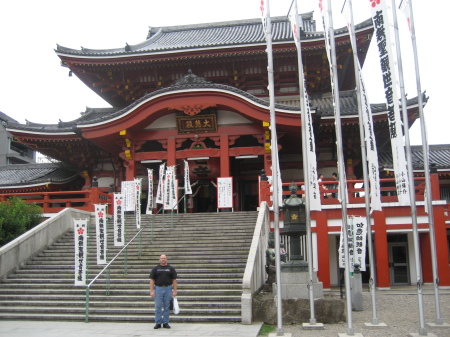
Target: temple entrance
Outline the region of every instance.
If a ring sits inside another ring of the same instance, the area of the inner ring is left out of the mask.
[[[409,271],[408,254],[408,248],[406,242],[397,242],[388,244],[389,250],[389,265],[391,285],[409,285],[410,283]]]

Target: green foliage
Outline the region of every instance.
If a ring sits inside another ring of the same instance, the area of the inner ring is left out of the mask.
[[[42,208],[35,204],[29,204],[17,197],[12,197],[4,202],[0,202],[0,246],[1,246],[13,240],[22,234],[40,223],[42,219]]]
[[[276,326],[270,325],[264,323],[261,328],[259,332],[258,336],[266,336],[275,331],[276,330]]]

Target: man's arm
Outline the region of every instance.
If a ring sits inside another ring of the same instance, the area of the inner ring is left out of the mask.
[[[172,281],[173,290],[172,291],[172,295],[173,297],[177,296],[177,281],[178,280],[174,279]]]
[[[154,290],[155,281],[154,279],[150,279],[150,295],[151,297],[155,297]]]

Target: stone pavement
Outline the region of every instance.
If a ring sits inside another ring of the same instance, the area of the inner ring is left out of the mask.
[[[92,322],[88,323],[80,322],[33,321],[6,321],[0,320],[0,337],[108,337],[143,337],[182,336],[189,337],[194,336],[201,337],[205,336],[222,337],[257,337],[263,323],[255,323],[251,325],[243,325],[239,323],[171,323],[171,329],[154,329],[154,323],[128,323]]]

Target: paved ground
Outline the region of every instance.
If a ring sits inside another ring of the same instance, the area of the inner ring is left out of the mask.
[[[154,329],[154,323],[99,323],[93,322],[89,323],[77,322],[48,322],[26,321],[0,321],[0,336],[3,337],[106,337],[141,337],[184,336],[188,337],[193,336],[234,337],[257,337],[262,323],[256,323],[252,325],[243,325],[235,323],[211,324],[203,324],[199,323],[191,324],[171,323],[171,329]]]
[[[417,288],[413,286],[406,287],[394,287],[390,290],[380,291],[376,291],[377,307],[377,316],[380,323],[385,323],[387,327],[367,327],[364,323],[372,323],[373,316],[371,296],[369,292],[363,292],[364,304],[364,311],[352,312],[352,322],[351,326],[355,335],[360,334],[365,337],[388,337],[407,336],[411,333],[418,334],[420,329],[419,307],[418,302]],[[425,285],[423,289],[424,317],[426,332],[429,336],[450,337],[450,289],[439,289],[439,302],[441,310],[441,317],[446,325],[446,327],[430,327],[426,324],[436,322],[434,289],[431,285]],[[325,325],[323,330],[304,330],[301,325],[287,325],[283,327],[283,332],[286,334],[290,333],[292,337],[319,337],[337,336],[340,334],[348,334],[349,330],[349,326],[347,322]],[[335,296],[339,295],[336,291]]]
[[[98,323],[62,322],[11,321],[0,321],[0,337],[125,337],[144,337],[148,336],[157,337],[165,336],[186,337],[196,336],[231,337],[257,337],[262,323],[258,323],[248,326],[234,323],[214,324],[191,324],[171,323],[172,329],[153,329],[154,323]],[[417,291],[415,287],[400,287],[385,291],[377,291],[377,316],[380,323],[385,323],[387,327],[367,327],[364,323],[371,323],[373,318],[371,297],[369,292],[364,292],[364,311],[358,312],[352,312],[352,326],[355,336],[374,337],[380,337],[407,336],[412,333],[418,335],[420,326]],[[435,309],[434,292],[432,286],[426,285],[423,291],[424,313],[427,336],[450,337],[450,289],[440,289],[440,297],[441,317],[445,325],[441,327],[429,327],[428,323],[435,323],[436,318]],[[300,325],[290,325],[283,326],[283,334],[295,337],[323,337],[345,335],[349,333],[349,325],[345,322],[325,325],[323,330],[306,330]],[[337,297],[339,292],[332,292]]]

